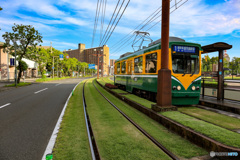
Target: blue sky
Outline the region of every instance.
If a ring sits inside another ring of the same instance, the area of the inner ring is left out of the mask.
[[[7,30],[9,32],[14,23],[18,24],[33,25],[43,36],[43,45],[48,46],[52,41],[53,47],[62,51],[65,49],[76,49],[78,43],[82,43],[86,44],[86,49],[91,47],[97,0],[41,0],[37,1],[33,0],[0,0],[0,5],[3,9],[0,13],[0,35],[4,34]],[[178,7],[171,15],[170,36],[174,36],[182,38],[189,42],[194,42],[203,45],[211,44],[217,42],[225,42],[234,46],[228,53],[231,57],[240,57],[240,0],[177,0],[179,3]],[[131,0],[123,16],[107,44],[110,48],[110,59],[117,59],[122,53],[134,51],[131,46],[133,39],[127,43],[123,47],[117,42],[125,36],[141,23],[158,8],[162,5],[160,0]],[[103,28],[104,33],[117,3],[117,0],[107,0],[106,11]],[[149,31],[150,37],[154,40],[161,38],[161,23],[159,23]],[[93,47],[99,46],[101,25],[99,18],[98,26]],[[144,31],[161,19],[161,16],[152,23],[146,27]],[[217,53],[213,53],[208,56],[217,56]],[[174,6],[175,0],[173,0],[170,6]],[[0,36],[0,41],[3,41],[2,37]],[[123,4],[126,5],[127,0]]]

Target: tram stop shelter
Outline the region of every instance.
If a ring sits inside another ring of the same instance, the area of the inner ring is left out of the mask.
[[[203,51],[202,54],[214,52],[219,52],[218,65],[218,85],[217,96],[217,100],[224,100],[224,79],[223,74],[224,76],[223,72],[224,74],[223,65],[223,51],[226,50],[233,48],[231,47],[233,46],[223,42],[216,42],[218,43],[209,44],[211,45],[202,46]]]

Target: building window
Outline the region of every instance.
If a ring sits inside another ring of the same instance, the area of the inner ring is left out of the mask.
[[[142,66],[143,62],[142,64],[143,60],[143,57],[141,56],[142,57],[135,58],[134,61],[134,73],[142,73],[142,69],[143,67]]]
[[[126,61],[122,62],[122,63],[121,67],[122,65],[121,69],[121,73],[126,73]]]
[[[156,73],[157,69],[157,53],[154,53],[146,55],[146,64],[145,62],[146,66],[145,69],[145,73]]]
[[[120,74],[120,63],[118,63],[117,66],[117,74]]]

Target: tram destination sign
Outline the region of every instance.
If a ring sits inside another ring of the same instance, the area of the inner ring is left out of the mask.
[[[173,51],[183,53],[196,53],[196,47],[188,46],[178,46],[174,45],[173,47]]]

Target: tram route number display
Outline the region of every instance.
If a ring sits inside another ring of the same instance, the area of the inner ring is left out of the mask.
[[[187,46],[173,46],[173,51],[177,52],[186,53],[196,53],[196,48],[195,47]]]

